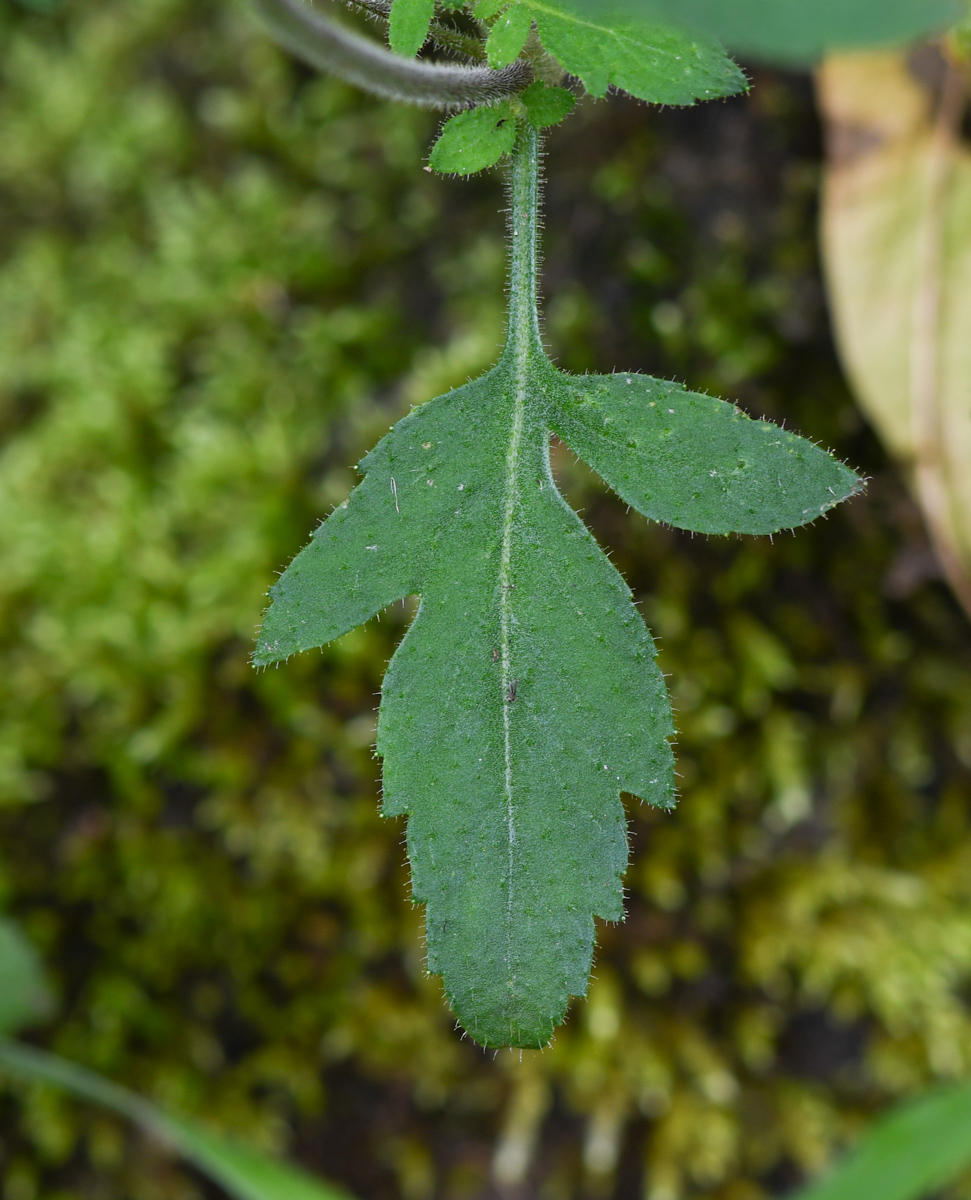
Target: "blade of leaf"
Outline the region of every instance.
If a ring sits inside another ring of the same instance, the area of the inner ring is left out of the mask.
[[[0,1034],[12,1033],[49,1015],[54,1006],[39,958],[18,927],[8,920],[0,918]]]
[[[395,53],[408,57],[414,57],[421,49],[428,37],[429,30],[434,14],[434,0],[393,0],[389,21],[389,45]]]
[[[766,421],[754,421],[728,402],[686,391],[682,386],[629,372],[607,376],[585,376],[572,381],[567,399],[550,412],[554,430],[629,504],[647,517],[676,527],[710,534],[767,533],[808,523],[862,488],[862,480],[851,470],[807,440]]]
[[[429,161],[432,168],[442,173],[469,175],[495,165],[503,156],[512,150],[516,137],[516,122],[510,106],[507,102],[498,105],[478,107],[456,114],[446,122],[432,150]]]
[[[518,0],[536,19],[544,47],[571,73],[578,76],[591,94],[603,97],[611,85],[647,102],[689,106],[697,101],[727,96],[747,90],[747,78],[717,43],[702,35],[688,34],[667,22],[652,21],[633,11],[628,13],[606,8],[594,14],[577,8],[574,0]]]
[[[607,13],[623,12],[647,21],[665,22],[720,41],[734,52],[782,62],[812,62],[828,51],[843,48],[900,44],[943,30],[963,15],[961,0],[811,0],[709,0],[569,0],[578,13],[592,21],[602,21]]]
[[[416,492],[432,483],[455,505],[443,524],[427,531],[437,542],[436,560],[429,562],[418,615],[387,670],[379,721],[378,750],[385,757],[384,813],[407,815],[414,898],[425,902],[429,969],[443,974],[450,1001],[462,1025],[482,1044],[545,1045],[572,995],[585,993],[594,936],[593,914],[616,920],[621,916],[621,875],[628,860],[620,790],[630,791],[664,807],[672,803],[669,706],[650,640],[625,585],[556,490],[548,464],[548,428],[526,410],[525,397],[546,384],[538,370],[519,375],[506,363],[478,382],[418,410],[395,457],[421,462],[424,443],[453,446],[434,470],[407,470]]]
[[[507,362],[476,382],[414,410],[364,462],[367,479],[325,525],[338,523],[331,544],[320,536],[279,581],[258,656],[263,662],[279,651],[281,627],[307,629],[302,588],[320,587],[318,603],[342,611],[334,551],[315,553],[315,545],[339,545],[346,537],[346,513],[374,510],[356,529],[396,529],[398,542],[421,548],[414,560],[422,575],[418,616],[393,658],[384,682],[378,740],[384,771],[385,815],[407,814],[414,898],[427,904],[428,969],[443,973],[450,1000],[463,1026],[484,1044],[544,1045],[572,995],[585,993],[594,936],[593,913],[615,920],[621,916],[621,875],[628,859],[620,790],[636,793],[663,807],[673,803],[670,708],[651,642],[622,580],[556,490],[549,467],[547,426],[525,410],[525,398],[561,386],[547,362],[531,368],[520,380]],[[345,552],[367,566],[359,533]],[[343,615],[326,632],[343,627]],[[514,467],[507,461],[515,439]]]
[[[791,1200],[918,1200],[948,1183],[971,1164],[971,1086],[965,1085],[941,1090],[898,1108],[882,1119],[867,1133],[846,1161],[821,1180],[798,1192]]]
[[[513,4],[498,16],[489,34],[486,46],[487,55],[490,66],[496,69],[507,65],[516,59],[523,48],[532,23],[532,13],[522,4]]]
[[[396,552],[413,564],[421,600],[415,620],[392,659],[382,690],[377,746],[384,759],[384,812],[407,815],[414,898],[425,902],[429,969],[443,974],[447,994],[463,1026],[484,1045],[544,1046],[573,994],[585,993],[594,939],[594,915],[617,920],[622,914],[621,875],[628,860],[622,789],[667,808],[674,802],[670,708],[651,639],[622,580],[556,489],[548,459],[550,397],[568,388],[541,350],[535,312],[536,133],[526,126],[514,163],[514,272],[509,342],[498,366],[479,380],[420,407],[395,426],[364,464],[366,480],[324,526],[336,522],[333,543],[316,576],[322,602],[341,616],[319,618],[317,634],[342,629],[347,614],[333,566],[347,560],[343,578],[355,583],[367,559],[359,531],[397,529]],[[308,630],[306,595],[287,576],[310,560],[300,556],[278,584],[257,658],[264,662],[289,651],[295,642],[281,643],[280,629]],[[344,514],[357,514],[354,545],[340,549],[348,527]]]
[[[313,1178],[297,1168],[275,1161],[248,1148],[204,1131],[187,1121],[166,1114],[135,1094],[95,1073],[65,1059],[7,1039],[0,1039],[0,1068],[25,1079],[51,1084],[132,1121],[170,1145],[238,1200],[350,1200],[343,1191]]]

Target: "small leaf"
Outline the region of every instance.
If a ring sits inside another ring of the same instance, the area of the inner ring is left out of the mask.
[[[934,1091],[923,1097],[899,1106],[877,1122],[863,1137],[847,1159],[819,1181],[798,1192],[791,1200],[919,1200],[950,1183],[971,1164],[971,1087],[964,1085]]]
[[[495,69],[503,67],[514,61],[522,50],[528,36],[532,22],[532,13],[523,4],[513,4],[497,18],[489,34],[486,47],[489,64]]]
[[[690,105],[697,101],[735,94],[748,88],[744,75],[717,43],[708,38],[687,33],[669,24],[647,21],[632,12],[603,11],[594,19],[575,7],[574,0],[519,0],[519,6],[528,9],[537,23],[543,45],[567,71],[579,77],[588,91],[595,96],[604,96],[610,86],[619,87],[637,98],[657,104]]]
[[[575,105],[575,98],[567,89],[548,86],[537,80],[518,95],[526,110],[527,120],[539,130],[556,125],[570,113]]]
[[[347,1194],[334,1186],[315,1179],[299,1169],[259,1153],[244,1145],[208,1132],[194,1122],[171,1116],[123,1087],[71,1061],[16,1042],[0,1039],[0,1068],[29,1080],[47,1083],[131,1120],[148,1132],[170,1145],[237,1200],[351,1200]]]
[[[33,948],[15,924],[0,918],[0,1034],[12,1033],[49,1015],[53,1005],[39,958]]]
[[[553,428],[626,502],[648,517],[676,527],[709,534],[764,534],[808,523],[863,487],[858,475],[808,441],[769,422],[752,420],[732,405],[718,399],[686,391],[680,385],[629,373],[578,378],[573,384],[571,402],[558,406],[552,418]]]
[[[474,9],[474,15],[477,19],[485,21],[491,20],[494,17],[507,5],[508,0],[479,0]]]
[[[512,150],[516,137],[516,121],[510,103],[506,101],[493,106],[483,106],[458,113],[446,122],[432,150],[429,161],[433,169],[442,173],[469,175],[495,165],[503,156]]]
[[[434,14],[435,0],[393,0],[389,22],[389,43],[392,50],[396,53],[406,57],[415,57],[426,42]]]

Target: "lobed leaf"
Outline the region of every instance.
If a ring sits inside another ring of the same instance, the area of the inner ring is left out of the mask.
[[[389,20],[389,45],[395,53],[408,57],[414,57],[421,50],[427,39],[434,14],[435,0],[393,0]]]
[[[753,420],[725,401],[687,391],[680,385],[630,373],[587,377],[573,381],[570,399],[558,407],[552,421],[555,432],[629,504],[647,517],[676,527],[709,534],[763,534],[808,523],[860,489],[861,481],[854,472],[808,441],[767,421]]]
[[[399,597],[419,593],[418,613],[389,665],[382,692],[377,749],[384,758],[385,815],[407,815],[414,898],[425,903],[429,970],[440,973],[459,1021],[483,1045],[544,1046],[572,996],[586,993],[596,917],[620,919],[627,849],[621,790],[665,808],[673,804],[670,708],[650,637],[622,580],[557,490],[549,466],[549,434],[556,429],[626,496],[654,515],[694,527],[755,524],[750,507],[763,492],[775,509],[767,528],[805,520],[834,502],[833,483],[849,494],[856,477],[808,443],[718,402],[639,376],[574,378],[556,371],[540,351],[518,364],[508,351],[488,375],[411,412],[363,459],[364,480],[318,531],[275,585],[254,661],[264,665],[336,638]],[[675,413],[651,410],[656,396],[670,401]],[[740,446],[749,465],[735,477]],[[782,470],[796,477],[780,489]],[[709,474],[714,460],[725,479]]]
[[[511,151],[516,139],[516,121],[510,101],[503,101],[498,104],[466,110],[453,116],[445,123],[429,157],[429,163],[433,169],[442,173],[469,175],[495,165],[503,156]]]

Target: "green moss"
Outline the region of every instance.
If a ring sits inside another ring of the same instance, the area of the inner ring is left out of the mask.
[[[547,236],[548,338],[564,369],[634,367],[738,397],[750,412],[785,420],[875,475],[869,495],[817,527],[769,542],[694,539],[646,525],[561,454],[559,474],[643,602],[677,701],[682,804],[675,817],[631,810],[635,843],[627,924],[605,929],[593,990],[545,1055],[484,1057],[455,1035],[437,983],[422,975],[421,914],[409,906],[400,824],[377,818],[378,769],[369,752],[378,679],[409,614],[399,608],[325,652],[255,675],[247,662],[269,582],[354,479],[349,466],[408,407],[482,370],[499,343],[502,266],[498,181],[437,181],[420,169],[435,122],[303,74],[255,30],[242,3],[76,0],[45,12],[0,6],[0,679],[0,853],[5,901],[43,950],[62,998],[59,1018],[38,1035],[55,1048],[168,1104],[292,1155],[370,1197],[473,1196],[485,1187],[493,1152],[503,1179],[523,1161],[504,1131],[544,1121],[531,1179],[550,1200],[616,1182],[617,1197],[739,1199],[782,1191],[888,1099],[965,1070],[971,1039],[964,998],[971,962],[967,803],[971,740],[971,664],[966,625],[933,574],[915,511],[851,409],[828,344],[811,246],[815,151],[804,89],[764,76],[747,99],[679,115],[614,102],[587,106],[550,139]],[[198,1196],[199,1184],[131,1133],[46,1091],[14,1091],[2,1103],[5,1187],[13,1198]]]

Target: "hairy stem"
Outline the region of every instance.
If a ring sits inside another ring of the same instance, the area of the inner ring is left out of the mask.
[[[497,101],[519,92],[532,81],[532,69],[522,60],[497,71],[484,67],[432,64],[407,59],[331,22],[312,10],[301,0],[255,0],[257,10],[272,36],[289,51],[316,68],[332,73],[372,94],[425,107],[442,109],[461,108]]]
[[[536,350],[543,352],[539,328],[538,305],[538,244],[540,185],[540,137],[533,125],[523,122],[513,153],[509,181],[509,223],[510,245],[509,280],[509,320],[507,334],[506,353],[514,356],[527,355]]]

